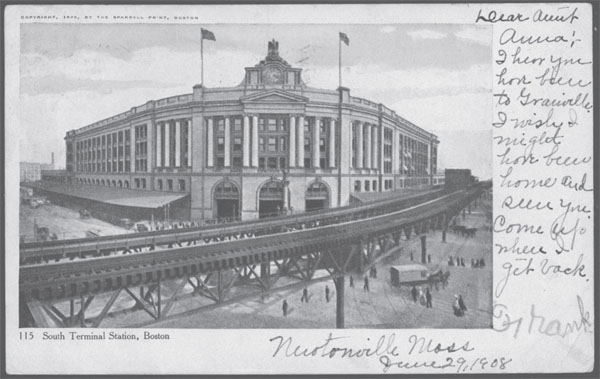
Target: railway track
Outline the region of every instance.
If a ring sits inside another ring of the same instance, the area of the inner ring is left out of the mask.
[[[186,244],[190,245],[195,242],[210,243],[250,236],[260,236],[278,234],[293,229],[307,229],[344,222],[363,219],[399,210],[449,194],[444,190],[436,190],[399,199],[393,199],[376,202],[357,207],[345,207],[297,215],[284,216],[266,220],[256,220],[223,225],[216,225],[205,227],[156,231],[126,235],[118,235],[33,243],[25,243],[20,245],[20,263],[24,265],[57,262],[82,258],[107,256],[138,251],[144,249],[154,250],[158,247],[169,248],[176,246],[180,247]]]
[[[479,195],[483,189],[482,185],[440,196],[402,210],[392,205],[400,203],[388,202],[378,208],[369,207],[369,211],[358,210],[360,217],[337,218],[334,223],[308,217],[308,221],[317,223],[309,229],[279,229],[278,233],[258,234],[254,237],[240,240],[221,240],[208,244],[184,246],[173,246],[168,249],[151,251],[135,254],[119,255],[46,264],[22,265],[20,269],[20,293],[26,299],[46,300],[51,299],[64,299],[104,292],[127,286],[141,285],[159,280],[179,278],[197,274],[240,267],[245,265],[267,263],[275,260],[296,257],[319,251],[334,251],[343,256],[347,247],[366,238],[388,234],[397,235],[414,228],[419,233],[423,233],[430,228],[440,226],[448,212],[455,213]],[[124,242],[122,237],[107,243]],[[163,234],[173,240],[174,234]],[[189,231],[197,236],[199,231]],[[142,240],[148,236],[139,236]],[[237,224],[234,229],[242,226]]]

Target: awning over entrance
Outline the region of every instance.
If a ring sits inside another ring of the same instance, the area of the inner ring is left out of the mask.
[[[59,182],[40,181],[29,183],[27,185],[33,188],[58,194],[96,201],[109,204],[123,206],[140,208],[155,209],[180,199],[188,195],[187,193],[176,193],[153,191],[105,187],[101,187],[93,185],[60,183]]]

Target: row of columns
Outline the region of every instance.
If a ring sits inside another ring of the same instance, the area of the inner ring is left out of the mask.
[[[179,167],[183,165],[186,166],[191,166],[191,145],[192,141],[191,136],[191,122],[187,121],[187,162],[181,162],[181,130],[182,128],[181,121],[165,121],[156,123],[156,134],[157,138],[156,143],[156,167],[171,167],[171,153],[174,154],[175,162],[173,167]],[[171,152],[170,137],[171,136],[170,129],[172,124],[175,129],[175,142],[174,151]],[[164,143],[165,147],[164,152],[164,163],[163,165],[162,146],[163,142],[162,127],[164,124]]]
[[[288,157],[289,167],[294,167],[303,168],[305,158],[304,141],[305,137],[304,132],[305,117],[293,115],[289,117],[288,152]],[[258,167],[258,115],[244,115],[243,120],[243,128],[242,163],[244,167]],[[313,144],[311,160],[313,168],[320,168],[320,119],[316,117],[312,132],[312,138]],[[211,167],[214,166],[214,122],[212,116],[207,119],[207,166]],[[335,168],[335,119],[327,119],[329,123],[328,132],[328,154],[329,168]],[[231,122],[229,117],[225,117],[224,145],[224,166],[228,168],[231,164]],[[250,140],[252,144],[250,147]]]
[[[356,155],[356,168],[371,168],[375,169],[379,168],[379,159],[378,161],[379,152],[378,133],[379,129],[377,125],[371,124],[364,122],[357,122],[356,141],[357,141],[356,148],[357,148]]]

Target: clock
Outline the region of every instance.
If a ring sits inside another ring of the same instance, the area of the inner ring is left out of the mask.
[[[271,66],[272,67],[266,67],[263,71],[263,82],[266,84],[281,84],[283,81],[283,74],[281,70],[279,68]]]

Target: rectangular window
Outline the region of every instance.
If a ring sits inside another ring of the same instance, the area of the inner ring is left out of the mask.
[[[216,162],[216,167],[220,168],[224,167],[224,157],[217,157]]]
[[[271,152],[277,152],[277,138],[273,137],[269,137],[268,140],[268,151]]]
[[[265,131],[266,120],[262,118],[260,118],[259,121],[259,130],[261,131]]]
[[[282,152],[287,152],[287,148],[286,137],[280,137],[280,146],[279,151]]]
[[[236,137],[232,139],[234,144],[233,147],[233,151],[236,152],[241,152],[242,150],[242,138],[240,137]]]
[[[280,118],[282,119],[278,119],[279,126],[279,130],[282,132],[286,132],[288,129],[288,118]]]
[[[280,164],[279,168],[282,169],[286,169],[287,167],[287,159],[284,157],[280,157]]]
[[[259,140],[259,151],[264,152],[265,150],[265,139],[262,137],[260,137]]]
[[[264,157],[259,157],[259,168],[264,170],[265,168],[266,170],[265,159]]]
[[[365,181],[364,185],[365,191],[370,191],[370,181]]]
[[[311,158],[304,158],[304,167],[307,168],[311,168],[311,164],[312,162]]]
[[[271,169],[277,169],[277,158],[273,157],[269,157],[268,160],[268,168]]]
[[[325,138],[321,138],[319,141],[319,148],[320,152],[325,153],[326,151],[326,142]]]
[[[311,150],[311,139],[309,138],[305,138],[304,141],[304,148],[305,152],[310,152]]]
[[[159,190],[163,190],[163,184],[162,179],[158,179],[157,182],[157,186]]]
[[[361,182],[362,181],[358,180],[354,182],[354,191],[356,192],[360,192],[361,190]]]
[[[224,137],[218,137],[217,140],[217,151],[220,152],[224,152]]]
[[[144,178],[141,179],[142,188],[145,189],[146,189],[146,179]]]
[[[242,158],[239,156],[234,156],[232,159],[232,166],[235,167],[242,167]]]
[[[135,186],[135,188],[139,188],[140,186],[140,180],[139,178],[135,178],[134,180]]]
[[[218,119],[217,122],[217,132],[222,133],[224,133],[225,127],[225,120],[223,119]]]
[[[234,118],[233,121],[233,128],[234,132],[241,132],[242,130],[242,119],[240,118]]]
[[[181,191],[185,191],[186,189],[186,183],[184,179],[179,179],[179,190]]]
[[[267,130],[270,131],[277,131],[277,119],[267,119]]]
[[[375,181],[372,181],[372,187],[373,191],[376,191],[377,189],[377,181],[373,180]]]
[[[172,179],[168,179],[167,182],[168,190],[171,191],[173,190],[173,181]]]

